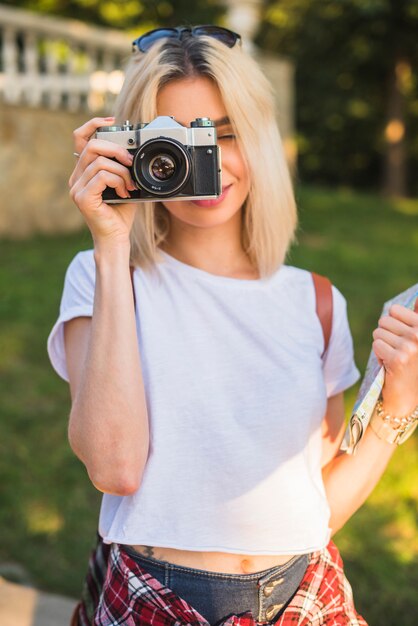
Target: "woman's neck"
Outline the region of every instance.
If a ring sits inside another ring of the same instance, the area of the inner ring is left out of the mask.
[[[160,245],[161,249],[178,260],[184,263],[216,275],[238,278],[258,278],[258,271],[252,264],[248,256],[242,248],[240,230],[222,229],[202,229],[176,228],[173,224],[169,234],[164,242]]]

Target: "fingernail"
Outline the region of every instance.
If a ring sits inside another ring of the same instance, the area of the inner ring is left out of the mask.
[[[109,116],[111,117],[105,117],[104,120],[107,121],[111,121],[115,119],[115,117],[113,116]]]

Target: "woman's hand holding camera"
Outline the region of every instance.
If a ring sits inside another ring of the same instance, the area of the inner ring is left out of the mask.
[[[70,195],[73,200],[80,210],[91,232],[96,247],[103,243],[121,245],[129,245],[129,236],[138,204],[129,203],[130,191],[136,189],[128,168],[132,163],[132,156],[125,148],[109,141],[91,138],[99,127],[114,124],[114,118],[93,118],[73,132],[75,150],[80,154],[76,165],[69,179]],[[128,199],[127,203],[122,203],[111,205],[104,203],[101,195],[107,186],[113,188],[120,197]]]
[[[380,318],[378,327],[373,333],[373,347],[380,364],[385,366],[385,383],[382,393],[385,410],[396,415],[405,415],[411,412],[418,404],[418,301],[414,311],[397,304],[391,306],[389,314]]]

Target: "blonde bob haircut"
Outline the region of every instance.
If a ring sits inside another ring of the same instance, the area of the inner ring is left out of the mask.
[[[126,67],[124,84],[115,104],[115,115],[117,123],[128,119],[132,122],[149,122],[157,116],[156,102],[159,89],[170,81],[197,76],[210,77],[218,87],[251,177],[249,194],[242,209],[242,246],[262,278],[270,276],[283,263],[289,246],[293,239],[297,223],[297,214],[292,184],[275,116],[273,89],[255,61],[238,44],[231,48],[213,38],[204,36],[188,36],[181,39],[164,39],[155,43],[146,53],[134,52]],[[131,233],[131,264],[152,268],[160,259],[157,248],[167,236],[170,226],[170,214],[160,201],[139,203]]]

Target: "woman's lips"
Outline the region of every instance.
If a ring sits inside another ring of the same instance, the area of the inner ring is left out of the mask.
[[[219,204],[223,201],[232,185],[228,185],[222,189],[222,193],[219,197],[215,199],[201,200],[192,201],[192,203],[200,207],[210,207],[215,206]]]

